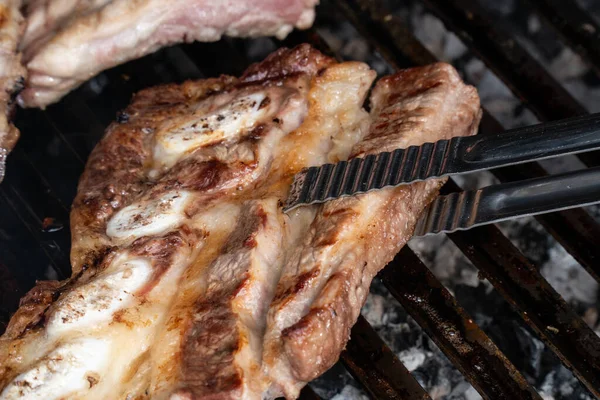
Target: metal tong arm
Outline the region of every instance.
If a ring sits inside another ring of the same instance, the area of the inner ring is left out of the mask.
[[[414,235],[419,236],[436,233],[469,229],[473,227],[497,222],[514,218],[540,214],[600,203],[600,167],[596,167],[578,171],[510,183],[489,186],[478,190],[464,191],[437,197],[424,212],[417,224]]]
[[[288,197],[284,210],[288,211],[299,205],[325,202],[331,199],[362,193],[372,190],[438,177],[490,169],[558,156],[600,149],[600,113],[510,130],[500,134],[454,138],[367,156],[337,163],[308,168],[297,174]]]
[[[561,155],[572,154],[593,150],[600,147],[600,113],[509,130],[503,133],[495,135],[479,135],[468,137],[459,137],[449,140],[458,142],[456,146],[449,146],[454,151],[449,157],[453,160],[447,163],[447,168],[442,168],[439,176],[490,169],[554,157]]]

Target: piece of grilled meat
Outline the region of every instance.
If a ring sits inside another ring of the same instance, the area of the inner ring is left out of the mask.
[[[270,379],[270,394],[295,398],[306,383],[322,374],[336,362],[347,341],[367,296],[372,278],[395,256],[411,237],[416,223],[423,210],[435,197],[444,180],[438,179],[373,192],[329,202],[321,206],[302,244],[286,264],[268,315],[263,362],[263,370]],[[476,134],[480,118],[479,98],[475,89],[464,84],[452,66],[440,63],[406,70],[379,80],[371,94],[371,124],[368,135],[352,147],[351,158],[364,156],[453,137]]]
[[[6,158],[15,145],[19,135],[19,130],[9,121],[12,113],[14,96],[22,87],[26,74],[25,70],[21,65],[21,57],[17,50],[18,43],[21,37],[24,27],[24,22],[20,10],[21,0],[0,0],[0,115],[0,183],[3,179],[5,174],[5,166]]]
[[[323,372],[337,360],[364,301],[373,275],[406,243],[422,210],[432,200],[442,182],[438,180],[374,192],[317,206],[299,208],[287,216],[280,211],[294,174],[305,167],[389,149],[475,132],[479,118],[479,101],[474,89],[463,84],[452,67],[442,64],[408,70],[381,80],[373,90],[371,115],[361,107],[376,74],[361,62],[338,63],[306,45],[291,50],[283,49],[248,69],[241,78],[225,77],[149,89],[138,93],[119,124],[115,122],[89,158],[71,215],[73,277],[65,282],[40,282],[23,300],[0,342],[0,399],[78,399],[257,399],[283,396],[294,398],[305,383]]]
[[[316,0],[238,0],[232,1],[192,0],[33,0],[26,6],[28,25],[22,44],[24,63],[29,71],[29,77],[25,89],[19,98],[20,104],[27,107],[42,107],[57,101],[69,91],[103,70],[150,53],[162,47],[176,43],[196,41],[216,41],[223,35],[238,37],[273,36],[284,38],[294,27],[307,28],[313,23]]]

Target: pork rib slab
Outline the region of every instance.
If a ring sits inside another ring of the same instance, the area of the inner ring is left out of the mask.
[[[301,210],[291,218],[283,214],[277,204],[286,193],[294,173],[305,167],[335,160],[345,148],[346,154],[352,145],[366,133],[367,116],[361,106],[375,74],[363,63],[333,64],[324,69],[313,79],[308,97],[309,106],[308,114],[300,127],[285,138],[278,149],[264,195],[257,195],[262,200],[254,200],[243,205],[238,218],[238,224],[227,240],[222,252],[206,271],[206,288],[193,306],[179,308],[172,318],[189,315],[189,325],[181,324],[178,333],[183,351],[180,373],[181,379],[162,391],[171,391],[173,399],[260,399],[264,390],[261,368],[266,316],[284,262],[297,247],[315,215],[316,207]],[[250,68],[245,79],[264,79],[265,75],[255,76]],[[343,142],[336,146],[333,142]]]
[[[371,281],[376,273],[387,264],[410,238],[417,220],[424,209],[435,197],[444,180],[432,180],[332,201],[323,205],[312,225],[302,251],[286,265],[269,313],[265,343],[265,354],[263,368],[271,381],[270,394],[295,398],[304,384],[320,375],[336,362],[348,339],[351,327],[355,322],[366,299]],[[371,96],[372,122],[369,134],[353,148],[351,158],[458,136],[475,134],[481,115],[476,89],[464,84],[454,69],[450,65],[440,63],[424,67],[405,70],[380,80],[375,87]]]
[[[295,27],[306,28],[313,24],[315,0],[253,0],[231,1],[197,0],[114,0],[107,4],[101,0],[94,1],[87,5],[86,11],[93,10],[75,18],[69,18],[60,4],[66,0],[51,0],[47,2],[41,2],[39,6],[57,10],[58,17],[37,7],[31,9],[34,25],[28,33],[23,51],[25,64],[30,74],[26,87],[19,97],[21,105],[31,107],[42,107],[57,101],[66,93],[103,70],[153,52],[162,47],[176,43],[198,41],[216,41],[223,35],[238,37],[273,36],[283,37]],[[65,7],[73,13],[78,13],[78,3]],[[46,23],[55,28],[49,32],[39,32]],[[64,25],[55,27],[55,18],[63,19]]]

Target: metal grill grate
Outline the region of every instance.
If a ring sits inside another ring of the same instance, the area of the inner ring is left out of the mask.
[[[46,110],[19,110],[17,122],[23,137],[8,162],[8,172],[0,191],[0,329],[17,306],[18,298],[39,279],[63,279],[70,275],[69,259],[70,243],[68,212],[86,158],[118,111],[126,106],[132,93],[142,88],[161,83],[226,74],[239,75],[250,61],[247,41],[224,39],[220,43],[183,45],[167,49],[108,71]],[[600,339],[564,301],[517,248],[494,225],[448,235],[452,240],[532,329],[596,397],[600,399]],[[406,246],[381,273],[379,279],[485,399],[540,399],[539,395],[411,250]],[[586,111],[508,34],[495,26],[473,0],[423,0],[507,85],[542,121],[582,114]],[[347,369],[373,398],[404,399],[428,399],[428,395],[362,316],[352,331],[352,338],[341,358]],[[380,0],[339,0],[334,3],[394,69],[437,61],[394,16],[388,13]],[[582,209],[538,216],[537,220],[597,281],[600,277],[600,226]],[[570,1],[528,0],[551,23],[576,51],[585,56],[599,69],[600,55],[597,44],[597,25]],[[539,163],[502,169],[493,172],[502,182],[545,175]],[[283,44],[309,42],[327,53],[335,55],[314,29],[295,33]],[[502,131],[502,126],[486,111],[481,128],[482,134]],[[598,165],[599,155],[591,153],[580,157],[587,166]],[[303,400],[320,398],[308,387],[302,393]],[[447,192],[459,190],[451,180],[443,189]],[[274,48],[281,43],[269,42]]]

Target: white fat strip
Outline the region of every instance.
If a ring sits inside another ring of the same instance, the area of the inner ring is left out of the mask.
[[[103,374],[109,362],[110,348],[110,342],[98,339],[86,338],[66,343],[47,355],[29,370],[19,375],[10,383],[6,387],[0,395],[0,399],[5,400],[19,399],[38,400],[49,400],[69,398],[88,390],[102,379]]]
[[[156,140],[156,146],[154,150],[154,157],[160,164],[169,167],[175,164],[181,156],[192,151],[197,148],[214,144],[236,138],[242,132],[251,128],[269,112],[269,106],[261,108],[261,104],[266,97],[266,92],[258,92],[236,98],[216,110],[186,119],[185,123],[174,128],[170,127],[158,133]]]
[[[119,239],[136,238],[163,233],[180,225],[186,218],[184,210],[190,197],[190,193],[185,191],[168,192],[157,199],[151,200],[141,200],[122,209],[113,216],[108,223],[106,233],[109,237]]]
[[[47,327],[47,335],[52,336],[58,336],[68,331],[77,330],[83,332],[87,332],[95,327],[101,327],[112,321],[114,312],[124,308],[131,304],[135,292],[140,289],[150,280],[153,271],[149,260],[135,259],[124,262],[115,268],[115,272],[98,278],[69,292],[65,297],[60,299],[58,308],[50,315]]]

